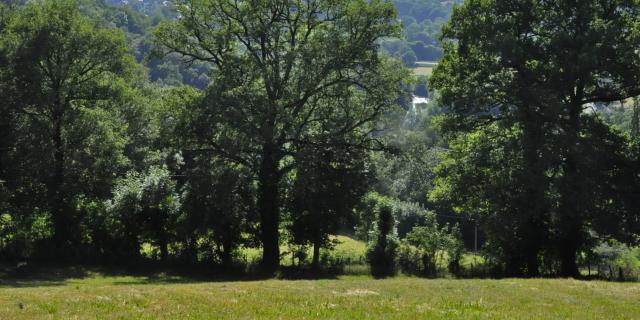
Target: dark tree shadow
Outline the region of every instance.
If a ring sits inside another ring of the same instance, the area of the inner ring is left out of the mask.
[[[59,286],[64,285],[67,280],[77,278],[84,278],[88,276],[87,270],[83,267],[77,266],[71,266],[63,267],[47,265],[40,265],[36,266],[24,264],[10,265],[0,265],[0,288],[9,287],[15,288],[24,287],[32,287]]]
[[[208,265],[170,265],[154,263],[142,263],[125,266],[38,264],[23,264],[0,264],[0,288],[43,287],[65,285],[69,280],[90,278],[95,276],[114,277],[109,283],[115,285],[142,285],[181,284],[215,282],[237,282],[258,281],[270,279],[302,280],[323,279],[337,279],[340,274],[325,270],[317,271],[299,268],[283,267],[275,274],[262,272],[257,270],[248,273],[242,265],[235,268],[225,268]]]

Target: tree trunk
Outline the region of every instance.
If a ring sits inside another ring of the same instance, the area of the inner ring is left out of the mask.
[[[561,275],[565,277],[579,277],[579,272],[576,261],[577,257],[577,252],[580,247],[582,241],[581,236],[581,230],[584,218],[580,202],[580,197],[582,192],[582,188],[578,166],[578,157],[580,138],[580,115],[583,107],[576,102],[571,105],[569,122],[567,128],[567,153],[564,168],[563,184],[561,183],[559,215],[559,226],[560,234],[558,239],[559,243],[561,258]]]
[[[49,202],[54,230],[54,241],[56,248],[60,253],[69,252],[68,247],[71,243],[69,242],[73,239],[72,232],[73,230],[72,225],[74,222],[68,215],[67,209],[65,205],[65,198],[63,189],[64,181],[64,160],[65,156],[64,151],[64,147],[62,139],[62,115],[56,115],[53,120],[52,136],[53,148],[53,153],[52,174],[48,192],[49,194]]]
[[[631,123],[631,134],[634,139],[639,137],[640,135],[640,97],[634,97],[633,112]]]
[[[168,246],[167,237],[164,235],[162,235],[159,240],[160,254],[161,261],[165,262],[168,258]]]
[[[186,257],[187,261],[191,263],[195,263],[197,262],[197,258],[196,237],[194,236],[190,236],[186,239],[185,243],[186,247]],[[192,233],[195,234],[195,231]]]
[[[320,267],[320,248],[321,244],[320,241],[314,241],[313,248],[312,268],[314,271],[318,271]]]
[[[526,265],[526,276],[533,277],[539,276],[539,262],[538,255],[543,242],[545,238],[545,232],[543,227],[544,215],[546,211],[545,204],[545,193],[548,188],[546,177],[545,168],[541,162],[540,155],[542,147],[542,125],[538,116],[532,111],[529,105],[523,107],[523,116],[524,120],[522,141],[525,166],[521,179],[524,187],[524,192],[521,199],[523,238],[525,242],[522,249],[523,258]]]
[[[577,247],[572,244],[567,244],[562,246],[561,251],[561,275],[564,277],[571,277],[576,278],[580,276],[576,261],[577,257]]]
[[[227,267],[231,267],[233,264],[233,259],[232,252],[233,250],[232,241],[224,241],[222,245],[222,249],[223,249],[221,256],[221,258],[223,266]]]
[[[266,142],[263,147],[262,160],[259,173],[258,198],[258,209],[260,214],[261,226],[261,237],[263,248],[262,266],[266,272],[275,272],[279,266],[280,259],[279,244],[279,220],[280,216],[279,207],[279,182],[280,176],[279,167],[279,159],[277,154],[275,145]]]

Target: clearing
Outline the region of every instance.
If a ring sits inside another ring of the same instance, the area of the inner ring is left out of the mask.
[[[416,62],[416,66],[412,68],[414,75],[419,76],[431,76],[433,69],[437,64],[437,62],[431,61],[418,61],[420,62]]]

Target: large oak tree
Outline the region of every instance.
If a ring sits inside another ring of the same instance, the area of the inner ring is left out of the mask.
[[[496,191],[505,194],[519,193],[515,198],[521,203],[513,213],[523,218],[521,227],[529,232],[517,235],[523,239],[542,239],[542,231],[551,228],[555,235],[550,238],[560,257],[562,275],[577,276],[576,254],[588,240],[587,229],[597,216],[606,210],[599,185],[608,183],[597,175],[606,171],[617,170],[609,160],[606,147],[615,139],[584,111],[594,103],[604,104],[640,95],[640,35],[638,31],[640,4],[634,0],[579,1],[561,0],[548,1],[544,0],[509,1],[505,0],[470,0],[455,9],[451,20],[443,29],[445,56],[435,71],[431,84],[440,91],[442,102],[452,110],[453,127],[467,131],[496,122],[507,128],[517,127],[519,144],[517,154],[522,156],[522,164],[510,178],[519,181],[516,188]],[[543,243],[529,242],[530,246],[526,248],[528,274],[537,275],[537,260]],[[546,193],[552,187],[558,198],[551,197]]]
[[[324,141],[338,141],[348,147],[361,148],[378,148],[378,144],[371,134],[379,117],[394,104],[404,74],[400,66],[381,57],[378,52],[378,43],[383,37],[398,36],[399,24],[393,3],[379,0],[183,0],[176,2],[181,17],[177,22],[166,24],[157,31],[158,41],[172,52],[181,53],[188,61],[204,61],[213,65],[213,78],[203,102],[207,110],[202,116],[204,126],[197,128],[200,150],[208,150],[253,168],[258,180],[258,202],[263,250],[263,266],[273,271],[279,264],[279,229],[281,202],[280,181],[289,169],[299,147],[311,145],[321,148]],[[321,125],[328,119],[341,125],[329,128]],[[341,136],[349,136],[349,139],[326,139]]]

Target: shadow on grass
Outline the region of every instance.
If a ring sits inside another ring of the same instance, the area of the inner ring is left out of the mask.
[[[51,266],[41,266],[35,267],[22,264],[16,265],[2,265],[0,268],[0,288],[13,287],[13,288],[28,287],[36,287],[57,286],[64,285],[66,280],[74,278],[84,278],[88,276],[87,270],[83,267],[77,266],[70,266],[62,268]]]
[[[67,285],[69,280],[97,279],[104,278],[104,285],[150,285],[173,284],[188,284],[214,282],[235,282],[258,281],[273,279],[298,280],[338,279],[339,274],[331,271],[316,271],[287,267],[283,267],[275,274],[256,271],[252,272],[246,272],[240,267],[236,269],[226,269],[209,266],[170,266],[154,264],[143,264],[123,267],[119,266],[60,265],[41,264],[21,264],[17,265],[0,265],[0,288],[17,288],[62,286]]]

